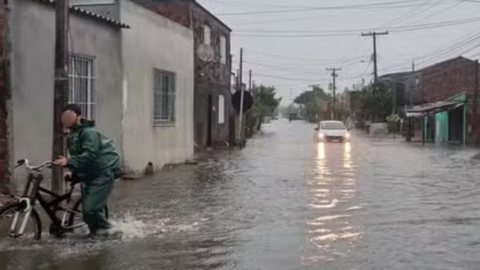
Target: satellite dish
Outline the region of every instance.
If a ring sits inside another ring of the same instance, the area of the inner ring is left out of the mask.
[[[207,44],[201,44],[198,48],[197,53],[200,59],[201,60],[205,62],[211,62],[214,58],[214,52],[213,47]]]

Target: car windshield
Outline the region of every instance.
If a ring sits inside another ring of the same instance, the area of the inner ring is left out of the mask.
[[[343,123],[339,122],[333,122],[329,123],[322,123],[321,125],[321,129],[330,130],[332,130],[345,129],[345,125]]]

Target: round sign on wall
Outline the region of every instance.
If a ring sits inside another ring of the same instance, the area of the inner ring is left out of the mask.
[[[244,91],[243,113],[244,112],[248,112],[246,111],[250,110],[253,105],[253,98],[250,92],[246,91]],[[238,112],[240,112],[241,100],[241,91],[239,90],[235,92],[232,97],[232,104],[234,109]]]

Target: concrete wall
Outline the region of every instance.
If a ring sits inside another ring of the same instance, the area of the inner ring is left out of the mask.
[[[124,93],[124,150],[127,169],[137,172],[143,170],[148,162],[152,162],[157,169],[168,163],[180,163],[193,156],[193,35],[190,30],[143,7],[129,1],[121,1],[120,6],[121,20],[129,24],[132,28],[122,30],[124,73],[123,89]],[[153,127],[153,96],[154,68],[176,73],[176,124],[171,127]]]
[[[53,5],[45,4],[29,0],[14,0],[13,5],[11,22],[12,28],[12,42],[13,54],[12,61],[13,139],[14,159],[27,158],[35,162],[51,159],[53,99],[55,34],[54,27],[55,18]],[[114,140],[118,150],[122,153],[122,127],[121,123],[122,113],[122,68],[120,31],[100,22],[72,14],[70,24],[70,51],[95,57],[96,70],[97,110],[97,125],[100,131]]]
[[[231,68],[230,45],[230,29],[195,1],[187,0],[166,0],[162,1],[148,0],[132,0],[176,22],[192,29],[194,33],[194,47],[192,48],[195,56],[194,65],[195,80],[194,99],[194,119],[195,141],[200,151],[208,146],[213,146],[216,144],[222,145],[230,139],[230,133],[234,131],[233,123],[229,122],[234,118],[234,113],[231,104]],[[197,52],[198,47],[203,43],[203,25],[208,25],[211,29],[211,42],[215,55],[214,60],[208,63],[203,62],[199,58]],[[215,111],[218,107],[218,96],[222,94],[225,98],[225,123],[221,124],[217,121],[218,115]],[[220,62],[220,36],[226,36],[226,54],[227,58],[225,64]],[[208,145],[208,136],[209,132],[208,125],[210,119],[212,124],[210,129],[212,145]],[[210,95],[213,101],[212,107],[208,108],[208,101]]]

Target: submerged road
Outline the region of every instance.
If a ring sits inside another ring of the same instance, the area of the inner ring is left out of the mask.
[[[280,120],[264,126],[264,131],[250,141],[243,151],[217,152],[203,157],[197,165],[175,167],[149,179],[118,183],[111,201],[114,224],[124,231],[124,239],[113,241],[85,242],[66,239],[58,240],[47,237],[39,242],[0,240],[0,270],[32,269],[64,270],[124,269],[323,269],[479,269],[480,262],[480,162],[471,158],[471,150],[458,147],[421,146],[392,139],[375,139],[367,137],[361,132],[355,132],[351,143],[315,144],[312,138],[314,126],[305,123]]]

